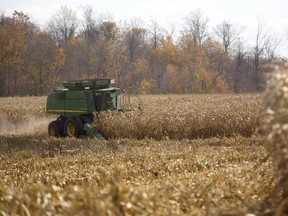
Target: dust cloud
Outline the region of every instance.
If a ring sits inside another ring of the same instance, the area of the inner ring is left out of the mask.
[[[36,135],[48,134],[47,130],[49,122],[53,120],[53,119],[47,117],[31,116],[26,116],[16,121],[17,122],[13,121],[6,116],[0,115],[0,135],[18,135],[23,134]]]

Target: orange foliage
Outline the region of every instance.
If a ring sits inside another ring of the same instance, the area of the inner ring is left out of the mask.
[[[139,91],[141,94],[145,94],[149,93],[149,90],[151,86],[150,82],[149,82],[145,79],[141,81],[139,87]]]

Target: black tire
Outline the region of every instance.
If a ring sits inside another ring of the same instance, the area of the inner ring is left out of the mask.
[[[65,121],[66,119],[62,117],[61,117],[57,118],[57,120],[60,128],[61,134],[60,135],[61,137],[65,137],[64,128]]]
[[[58,137],[64,136],[63,135],[63,126],[62,122],[61,122],[57,120],[50,122],[48,126],[48,132],[49,136]]]
[[[69,118],[65,121],[64,128],[64,134],[69,137],[78,137],[83,134],[83,125],[80,119],[78,118]]]

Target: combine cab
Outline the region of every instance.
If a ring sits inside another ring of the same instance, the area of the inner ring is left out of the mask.
[[[95,112],[108,111],[106,110],[117,111],[130,110],[131,108],[129,99],[126,99],[126,106],[121,105],[118,95],[119,89],[111,86],[115,83],[114,79],[95,79],[93,80],[69,81],[63,81],[64,87],[55,89],[47,98],[47,105],[46,109],[47,113],[60,115],[56,120],[49,123],[48,130],[49,136],[61,137],[65,136],[72,137],[78,137],[82,135],[91,135],[101,139],[101,134],[97,133],[91,129],[90,125],[93,121]]]

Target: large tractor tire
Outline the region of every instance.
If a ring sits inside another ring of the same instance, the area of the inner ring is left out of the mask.
[[[48,132],[49,136],[58,137],[64,136],[63,135],[63,125],[61,121],[57,120],[50,122],[48,126]]]
[[[80,119],[78,118],[68,118],[65,122],[64,128],[64,132],[66,136],[71,137],[78,137],[83,134],[83,125]]]

